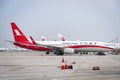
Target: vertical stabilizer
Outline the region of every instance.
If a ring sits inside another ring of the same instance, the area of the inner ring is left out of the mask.
[[[47,41],[47,39],[43,36],[41,36],[41,41]]]
[[[25,43],[26,44],[30,44],[30,42],[24,34],[14,22],[11,23],[12,30],[14,37],[15,42]]]
[[[58,33],[57,36],[58,34],[59,39],[63,41],[67,41],[67,40],[62,34]]]

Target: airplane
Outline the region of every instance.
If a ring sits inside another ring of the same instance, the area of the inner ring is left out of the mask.
[[[57,34],[58,38],[63,41],[67,41],[67,40],[62,34],[58,33]]]
[[[65,36],[59,33],[57,33],[58,38],[62,41],[68,41],[66,37],[65,39]],[[78,41],[80,40],[75,40]]]
[[[117,45],[112,46],[114,45],[108,43],[95,41],[35,41],[31,36],[30,38],[32,42],[30,42],[24,34],[17,25],[13,22],[11,24],[12,30],[14,37],[14,41],[8,41],[10,42],[14,43],[13,44],[22,48],[31,49],[31,50],[44,51],[47,53],[45,54],[49,54],[49,52],[54,52],[54,54],[61,55],[63,55],[65,53],[70,53],[72,54],[80,52],[101,52],[101,53],[110,51],[114,51],[115,49],[116,48],[118,48],[118,44],[117,47],[115,46]]]
[[[58,33],[57,34],[58,38],[62,41],[67,41],[67,40],[62,34]],[[41,41],[47,41],[47,39],[43,36],[41,36]]]
[[[0,52],[9,51],[9,49],[7,48],[0,48]]]
[[[41,41],[47,41],[47,39],[43,36],[41,36]]]

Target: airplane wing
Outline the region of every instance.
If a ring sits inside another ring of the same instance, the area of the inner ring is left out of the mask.
[[[59,50],[57,49],[62,50],[66,47],[60,46],[51,45],[41,44],[37,44],[48,48],[51,48],[55,50]]]

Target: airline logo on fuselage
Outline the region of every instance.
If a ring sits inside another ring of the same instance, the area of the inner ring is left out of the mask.
[[[17,36],[20,36],[21,35],[19,31],[15,29],[14,31]]]

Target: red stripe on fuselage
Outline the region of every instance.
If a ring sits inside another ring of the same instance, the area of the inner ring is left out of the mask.
[[[28,44],[29,45],[25,44],[14,43],[14,45],[19,46],[19,47],[28,49],[41,51],[51,51],[52,49],[41,46],[34,45],[30,44],[32,45]]]
[[[65,47],[67,48],[76,48],[74,49],[79,48],[102,48],[110,50],[113,50],[113,48],[105,46],[92,45],[76,45],[72,46]]]

